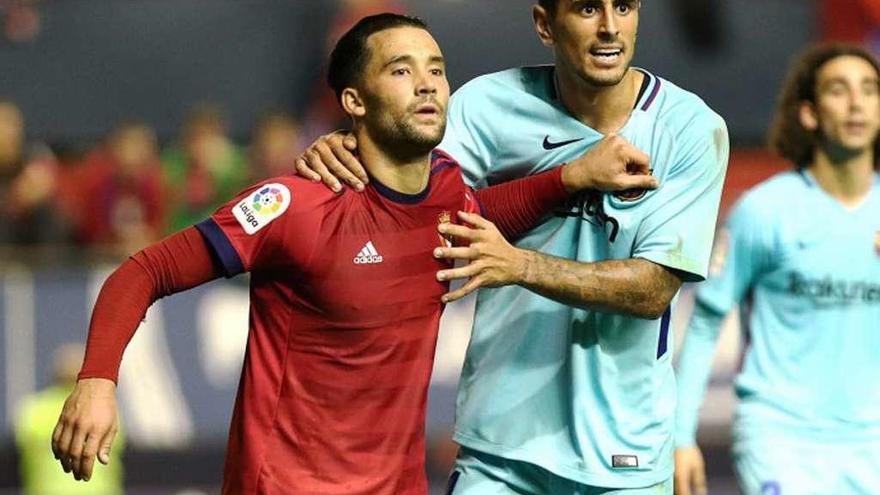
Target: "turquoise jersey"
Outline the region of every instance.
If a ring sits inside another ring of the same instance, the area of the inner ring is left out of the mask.
[[[784,435],[826,443],[880,440],[880,178],[874,177],[873,189],[862,205],[849,210],[820,188],[808,171],[791,171],[769,179],[745,195],[732,212],[713,260],[713,275],[698,289],[696,309],[687,330],[679,367],[678,446],[694,445],[698,414],[721,321],[732,308],[740,302],[745,346],[743,364],[734,384],[740,400],[735,421],[735,441]]]
[[[671,477],[675,388],[669,348],[669,312],[655,320],[579,309],[561,304],[517,286],[479,291],[474,326],[458,390],[455,440],[466,447],[501,457],[535,464],[563,477],[586,485],[633,489],[662,482]],[[519,239],[517,246],[583,262],[640,257],[682,271],[689,280],[702,280],[707,269],[728,153],[728,137],[724,121],[696,96],[645,71],[646,83],[630,118],[619,134],[650,155],[653,171],[663,185],[656,191],[623,195],[583,194]],[[468,180],[477,188],[544,171],[580,157],[604,136],[572,117],[558,99],[552,65],[514,69],[479,77],[459,89],[450,102],[447,134],[440,147],[459,160]]]

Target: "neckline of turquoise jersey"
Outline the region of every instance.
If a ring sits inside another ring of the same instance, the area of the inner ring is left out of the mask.
[[[633,67],[633,70],[640,72],[645,76],[640,87],[636,100],[633,106],[632,110],[648,111],[659,91],[661,83],[660,79],[655,76],[646,70],[638,67]],[[560,107],[564,108],[561,101],[555,66],[551,66],[548,89],[548,93],[551,100],[558,103]],[[651,88],[649,93],[648,88]]]
[[[823,198],[824,200],[834,204],[840,211],[848,215],[856,216],[867,210],[868,205],[874,201],[876,195],[880,195],[880,172],[874,172],[872,186],[862,202],[857,206],[853,208],[849,208],[844,205],[837,199],[832,196],[819,185],[815,177],[805,166],[797,170],[797,172],[808,187],[816,194]]]
[[[633,121],[632,115],[637,111],[647,112],[655,100],[661,85],[660,79],[644,69],[637,67],[633,67],[633,69],[639,71],[645,76],[641,85],[634,105],[629,117],[626,122],[619,130],[618,134],[622,133],[630,126]],[[596,135],[605,136],[603,134],[573,117],[570,112],[566,109],[561,100],[558,85],[558,79],[556,75],[556,69],[554,65],[549,65],[550,69],[547,82],[547,94],[549,98],[549,103],[563,113],[570,119]]]

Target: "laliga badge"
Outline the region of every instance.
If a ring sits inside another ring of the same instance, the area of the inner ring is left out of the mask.
[[[291,202],[291,193],[285,185],[272,182],[261,187],[252,194],[241,201],[232,208],[233,215],[247,234],[252,235],[285,212]]]

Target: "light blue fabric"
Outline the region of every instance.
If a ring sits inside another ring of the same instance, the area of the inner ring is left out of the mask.
[[[831,494],[872,495],[880,491],[880,451],[875,444],[868,443],[840,445],[818,443],[807,437],[783,437],[775,435],[767,438],[738,442],[733,450],[734,466],[741,492],[745,495],[823,495]]]
[[[671,477],[664,481],[644,488],[618,489],[587,486],[556,475],[538,466],[520,461],[512,461],[488,454],[463,448],[459,451],[447,489],[448,495],[573,495],[673,495],[673,481]]]
[[[466,447],[512,460],[529,462],[564,478],[589,486],[640,488],[663,482],[671,477],[675,394],[668,333],[669,315],[653,320],[575,309],[514,286],[479,292],[474,327],[459,386],[455,440]],[[645,72],[649,84],[620,134],[651,156],[653,169],[662,186],[630,202],[610,195],[582,195],[519,239],[518,246],[582,262],[639,257],[682,271],[692,281],[705,277],[728,154],[728,136],[723,120],[694,95]],[[448,132],[440,147],[459,161],[470,183],[478,188],[546,170],[580,157],[604,136],[570,116],[556,97],[554,68],[543,66],[508,70],[474,79],[455,93],[450,104]]]
[[[745,344],[743,366],[735,381],[739,402],[734,431],[736,444],[751,445],[757,439],[797,439],[818,445],[871,446],[880,452],[880,177],[875,176],[873,188],[860,207],[847,209],[818,186],[809,172],[792,171],[776,176],[747,193],[732,212],[726,226],[726,253],[719,252],[718,270],[697,290],[697,308],[688,328],[679,365],[679,405],[676,443],[680,446],[693,445],[701,403],[721,320],[739,302]]]

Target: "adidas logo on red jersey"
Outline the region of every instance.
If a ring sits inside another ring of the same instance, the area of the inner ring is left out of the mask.
[[[371,241],[368,241],[366,245],[364,246],[353,260],[355,264],[377,264],[383,262],[383,257],[379,254]]]

